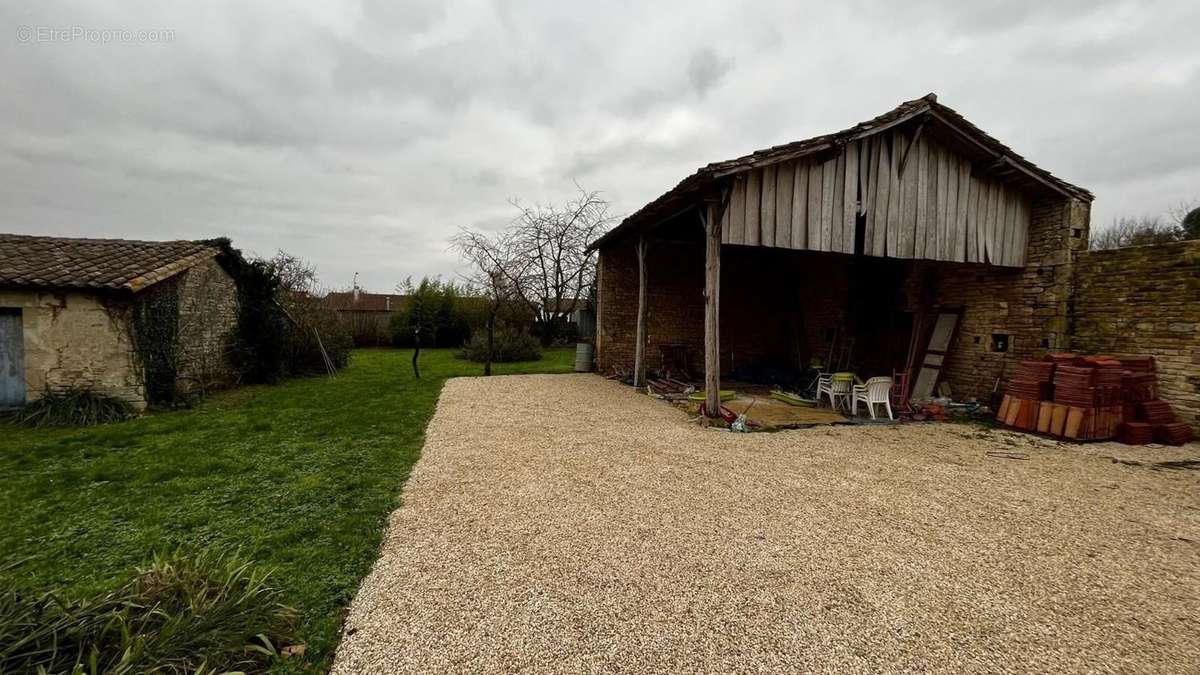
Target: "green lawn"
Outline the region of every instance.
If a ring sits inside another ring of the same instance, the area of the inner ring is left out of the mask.
[[[219,394],[191,410],[148,415],[130,422],[83,430],[42,430],[0,426],[0,586],[35,590],[60,589],[71,595],[109,589],[158,550],[209,546],[240,550],[242,555],[275,570],[275,582],[304,616],[300,639],[308,645],[307,665],[323,669],[333,654],[344,609],[375,558],[387,515],[397,506],[401,488],[421,450],[424,431],[446,377],[481,374],[481,366],[456,359],[450,350],[427,350],[421,355],[422,380],[413,379],[410,350],[360,350],[336,380],[321,378],[296,379],[273,386],[247,387]],[[572,350],[549,350],[540,362],[496,365],[497,374],[571,371]]]

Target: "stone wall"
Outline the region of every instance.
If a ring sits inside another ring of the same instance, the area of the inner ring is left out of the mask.
[[[129,303],[125,300],[81,292],[54,293],[18,290],[0,290],[0,306],[21,308],[22,314],[26,394],[28,400],[35,400],[48,389],[83,386],[125,399],[140,407],[144,405],[144,393],[139,367],[134,357],[128,326]]]
[[[934,304],[940,306],[960,306],[963,310],[958,335],[951,347],[942,374],[954,397],[987,399],[1001,376],[1010,376],[1018,360],[1042,358],[1048,351],[1060,351],[1068,347],[1069,309],[1074,259],[1086,248],[1089,224],[1089,205],[1080,201],[1047,199],[1033,204],[1026,266],[1021,269],[945,263],[923,263],[919,272],[932,278]],[[1008,336],[1008,351],[999,352],[992,349],[992,335]]]
[[[179,324],[178,329],[179,351],[178,382],[183,391],[203,391],[231,383],[236,374],[231,358],[231,342],[237,324],[238,304],[236,283],[214,258],[189,269],[178,276]]]
[[[1155,359],[1159,397],[1171,403],[1178,419],[1187,422],[1200,433],[1200,240],[1084,253],[1076,259],[1070,347],[1073,351],[1114,355],[1152,355]]]

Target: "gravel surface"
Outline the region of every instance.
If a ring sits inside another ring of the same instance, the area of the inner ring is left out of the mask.
[[[1070,446],[1021,435],[952,424],[823,428],[743,435],[699,428],[678,410],[596,375],[459,378],[446,383],[423,452],[389,526],[379,560],[352,605],[333,672],[527,671],[970,671],[1196,672],[1200,656],[1200,470],[1157,467],[1154,462],[1200,458],[1200,446],[1159,450],[1109,444]],[[1027,453],[1027,461],[989,456],[988,451]]]

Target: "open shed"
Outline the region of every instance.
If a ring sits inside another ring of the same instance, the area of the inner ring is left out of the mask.
[[[938,380],[947,382],[956,397],[987,397],[1009,360],[1034,357],[1062,346],[1067,335],[1072,253],[1086,248],[1092,194],[1030,163],[929,94],[844,131],[779,146],[705,166],[632,215],[594,244],[599,253],[596,350],[599,369],[628,371],[639,384],[647,368],[664,368],[664,359],[688,361],[694,373],[703,372],[710,410],[716,410],[721,376],[759,367],[804,368],[814,359],[837,362],[864,375],[889,375],[910,365],[912,344],[924,349],[935,332],[945,332],[930,358],[934,379],[913,384],[928,389]],[[952,315],[952,326],[937,327],[942,315]]]

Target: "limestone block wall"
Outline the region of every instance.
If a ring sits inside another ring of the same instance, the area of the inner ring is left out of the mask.
[[[128,302],[84,292],[53,293],[17,290],[0,290],[0,306],[20,308],[22,313],[26,394],[28,400],[35,400],[48,389],[78,386],[91,388],[129,401],[138,406],[144,406],[144,391],[128,328]]]
[[[234,280],[215,259],[210,259],[180,274],[177,278],[179,317],[178,331],[179,359],[178,375],[179,385],[184,391],[227,385],[236,377],[230,357],[231,340],[237,324],[238,307],[237,290]]]
[[[1089,204],[1075,200],[1046,199],[1033,203],[1026,267],[1020,268],[1003,268],[981,265],[924,263],[914,268],[914,285],[920,277],[933,280],[932,299],[935,306],[959,306],[963,311],[957,337],[951,347],[941,376],[949,384],[954,398],[965,399],[971,397],[988,400],[998,378],[1011,376],[1018,360],[1040,358],[1050,351],[1060,351],[1069,348],[1069,306],[1073,285],[1073,270],[1076,258],[1086,249],[1090,216]],[[1007,352],[993,351],[992,335],[1009,336]]]
[[[1200,433],[1200,240],[1084,253],[1076,259],[1070,343],[1071,350],[1093,354],[1126,355],[1150,355],[1155,358],[1159,397],[1171,403],[1178,419],[1189,423]]]

